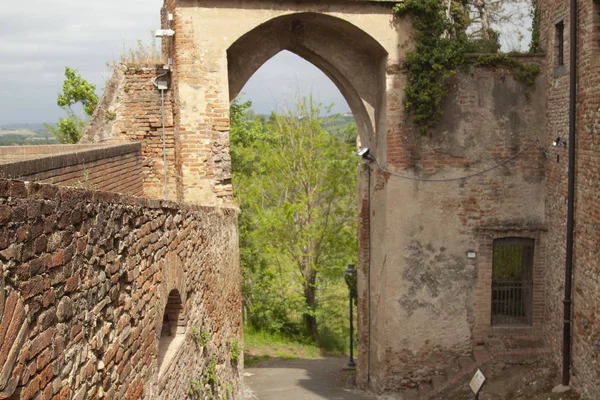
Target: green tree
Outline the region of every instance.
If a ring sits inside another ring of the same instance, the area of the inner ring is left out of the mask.
[[[283,307],[270,307],[264,318],[274,318],[283,326],[297,314],[303,320],[306,331],[316,343],[321,344],[317,319],[319,303],[319,284],[327,284],[329,279],[340,283],[345,263],[356,259],[356,168],[358,161],[353,153],[351,145],[323,130],[319,107],[309,98],[297,102],[297,113],[273,114],[269,123],[244,121],[238,113],[249,104],[232,106],[232,156],[236,196],[241,209],[240,230],[243,266],[248,271],[245,280],[254,289],[259,285],[260,291],[251,290],[250,302],[261,300],[273,304],[276,299],[264,299],[271,296],[283,303]],[[277,290],[264,290],[269,285]]]
[[[81,104],[85,113],[88,117],[92,115],[98,103],[98,97],[95,92],[96,86],[89,83],[78,74],[77,70],[65,67],[65,80],[63,84],[63,92],[58,94],[57,105],[63,109],[66,113],[67,117],[59,119],[59,121],[55,126],[48,124],[45,125],[47,130],[51,132],[57,139],[60,143],[77,143],[80,139],[85,128],[86,122],[75,114],[72,108],[75,104]]]

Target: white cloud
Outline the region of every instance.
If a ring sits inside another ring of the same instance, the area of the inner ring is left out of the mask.
[[[0,123],[55,121],[62,112],[55,104],[57,94],[61,89],[65,65],[78,69],[82,76],[102,89],[107,74],[105,64],[118,58],[122,48],[131,46],[141,39],[149,41],[150,31],[159,27],[161,0],[106,0],[102,2],[75,2],[71,0],[30,0],[3,4],[0,14],[0,74],[4,81],[4,88],[0,95]]]
[[[134,47],[139,39],[149,42],[151,30],[159,28],[162,0],[107,0],[95,2],[64,0],[29,0],[17,2],[4,2],[0,14],[0,75],[3,81],[3,86],[0,92],[0,124],[19,122],[54,122],[63,113],[56,105],[56,97],[62,86],[65,65],[77,69],[85,79],[97,85],[99,90],[103,89],[108,73],[105,63],[117,60],[124,48]],[[329,79],[315,67],[291,53],[283,52],[269,61],[253,76],[244,89],[245,97],[253,100],[257,112],[266,113],[286,99],[293,99],[299,86],[306,94],[312,89],[317,99],[326,104],[333,102],[337,105],[335,110],[342,112],[348,109],[342,96]]]
[[[320,102],[324,105],[334,104],[333,112],[347,112],[349,108],[344,98],[333,82],[321,71],[315,66],[296,55],[287,51],[282,51],[264,64],[250,79],[242,90],[242,99],[251,100],[256,111],[260,113],[269,113],[271,110],[292,107],[298,92],[307,96],[312,93],[316,101]]]

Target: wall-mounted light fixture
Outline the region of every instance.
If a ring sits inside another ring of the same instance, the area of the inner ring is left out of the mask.
[[[556,138],[556,140],[551,144],[555,147],[557,147],[562,146],[566,148],[568,145],[567,141],[563,140],[560,136]]]
[[[358,151],[358,155],[361,156],[363,160],[368,161],[373,161],[375,160],[373,156],[370,153],[370,149],[365,147]]]

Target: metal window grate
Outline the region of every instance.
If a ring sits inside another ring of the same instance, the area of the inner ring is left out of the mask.
[[[532,325],[532,305],[533,283],[532,277],[534,248],[534,240],[525,238],[507,238],[494,241],[493,277],[492,282],[492,325]]]

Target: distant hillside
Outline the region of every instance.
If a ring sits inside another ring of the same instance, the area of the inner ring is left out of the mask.
[[[45,132],[45,127],[43,123],[14,123],[12,124],[0,124],[0,130],[20,130],[22,129],[34,131],[39,130],[44,130]]]
[[[8,124],[0,126],[0,146],[21,145],[57,144],[58,143],[52,134],[46,130],[43,124],[33,124],[23,123],[21,124]]]

